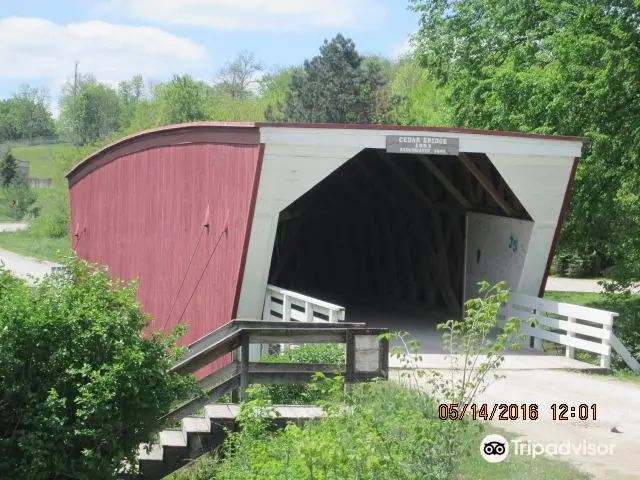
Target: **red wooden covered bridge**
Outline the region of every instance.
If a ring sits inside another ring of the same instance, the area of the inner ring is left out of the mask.
[[[69,172],[73,248],[81,258],[109,266],[113,277],[140,280],[139,295],[145,310],[152,314],[153,328],[166,329],[182,321],[189,324],[186,342],[194,341],[234,318],[278,318],[321,321],[353,320],[393,328],[433,331],[434,320],[460,313],[464,299],[474,295],[478,280],[507,281],[514,291],[536,297],[544,286],[582,147],[582,139],[474,130],[386,126],[232,123],[196,123],[164,127],[129,136],[89,156]]]

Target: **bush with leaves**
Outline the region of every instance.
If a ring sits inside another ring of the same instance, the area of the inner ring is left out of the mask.
[[[194,379],[167,372],[180,350],[175,345],[181,329],[170,335],[142,333],[148,321],[136,299],[136,285],[111,281],[104,270],[71,257],[65,264],[67,273],[58,273],[30,285],[0,269],[0,422],[0,472],[5,478],[34,480],[66,478],[87,479],[112,478],[125,459],[131,460],[138,445],[149,440],[158,424],[158,419],[173,403],[189,394],[194,387]]]
[[[36,205],[37,196],[34,191],[30,187],[26,179],[22,174],[18,173],[7,186],[2,187],[2,195],[8,207],[12,217],[19,220],[28,215],[35,216],[38,212]]]
[[[251,401],[243,405],[239,419],[241,430],[230,434],[221,452],[224,459],[215,463],[215,456],[204,464],[173,474],[173,480],[244,480],[249,479],[272,480],[285,478],[292,480],[346,480],[383,478],[402,479],[449,479],[455,477],[456,463],[448,460],[452,455],[458,459],[468,451],[468,444],[462,441],[457,444],[454,452],[447,451],[449,443],[442,442],[442,436],[447,434],[447,424],[456,423],[459,440],[482,428],[469,422],[452,422],[439,420],[436,403],[418,392],[387,382],[356,385],[349,399],[349,409],[335,402],[326,407],[326,418],[301,425],[289,424],[283,431],[271,432],[270,425],[275,414],[262,389],[251,388]],[[341,380],[328,380],[336,383],[341,387]]]

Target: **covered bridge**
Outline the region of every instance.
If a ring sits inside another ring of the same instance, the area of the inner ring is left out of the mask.
[[[235,318],[301,317],[318,320],[354,320],[403,329],[402,316],[410,317],[409,327],[416,330],[433,328],[434,320],[460,313],[464,299],[474,295],[477,281],[507,281],[514,291],[536,296],[543,290],[563,219],[582,146],[581,138],[456,129],[387,126],[231,123],[195,123],[158,128],[127,137],[89,156],[69,172],[72,247],[81,258],[109,266],[113,277],[140,280],[139,296],[145,310],[152,314],[153,328],[164,329],[183,321],[190,325],[186,341],[193,341]]]

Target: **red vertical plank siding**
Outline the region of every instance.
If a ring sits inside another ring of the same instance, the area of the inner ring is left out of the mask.
[[[152,148],[121,157],[92,172],[71,187],[71,228],[74,235],[77,224],[81,231],[75,252],[83,259],[109,266],[111,277],[126,280],[139,279],[139,297],[145,311],[151,314],[153,329],[168,329],[180,322],[188,324],[188,330],[181,343],[190,343],[231,320],[240,284],[243,257],[250,226],[259,168],[260,147],[256,145],[191,144]],[[227,356],[200,373],[208,373],[230,361]],[[209,229],[204,226],[207,209],[209,209]]]

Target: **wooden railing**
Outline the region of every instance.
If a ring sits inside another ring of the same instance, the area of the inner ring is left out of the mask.
[[[520,332],[533,338],[533,348],[542,350],[542,340],[565,346],[565,355],[570,358],[574,358],[576,349],[594,353],[600,355],[600,367],[610,369],[612,349],[619,353],[630,368],[640,373],[640,365],[613,334],[613,323],[617,313],[576,305],[552,301],[516,293],[511,293],[508,304],[501,310],[501,319],[516,317],[523,320]]]
[[[165,420],[182,418],[196,411],[217,397],[229,392],[237,392],[240,399],[246,399],[246,389],[252,383],[272,384],[305,383],[318,371],[328,376],[339,374],[343,376],[346,384],[380,378],[388,378],[389,352],[389,341],[379,336],[390,331],[384,328],[367,328],[363,323],[317,323],[245,320],[234,320],[190,345],[186,354],[172,367],[172,371],[185,374],[193,373],[224,355],[239,349],[239,354],[234,357],[239,359],[199,381],[206,393],[176,408],[164,418]],[[319,343],[345,344],[346,365],[314,364],[292,364],[257,362],[249,362],[249,344],[286,343],[290,344]]]
[[[326,302],[291,291],[280,288],[273,285],[268,285],[266,291],[265,302],[263,312],[263,319],[269,321],[283,321],[306,322],[312,323],[323,322],[333,323],[345,321],[345,309],[343,307]]]

